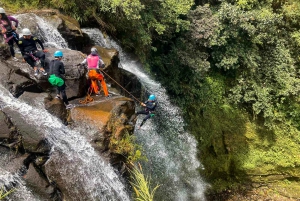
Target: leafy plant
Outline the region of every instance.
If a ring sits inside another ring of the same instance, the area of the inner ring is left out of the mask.
[[[130,170],[132,181],[130,182],[134,190],[135,194],[135,200],[138,201],[153,201],[155,192],[159,186],[160,185],[157,185],[151,190],[150,184],[151,180],[151,178],[145,176],[143,172],[142,168],[140,164],[138,164],[138,167],[134,165],[133,164],[133,169]]]

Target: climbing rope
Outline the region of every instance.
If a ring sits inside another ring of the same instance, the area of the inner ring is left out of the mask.
[[[97,80],[92,80],[90,87],[88,89],[87,95],[85,99],[83,100],[79,100],[79,103],[83,104],[87,104],[94,101],[94,100],[91,96],[92,93],[95,92],[94,86],[95,87],[92,83],[93,82],[97,82]],[[102,89],[100,89],[99,94],[101,93]]]
[[[88,90],[86,98],[83,100],[79,100],[79,103],[84,104],[86,104],[94,101],[95,100],[91,97],[91,93],[92,94],[94,90],[93,87],[94,87],[92,82],[96,80],[92,80],[91,84]],[[101,69],[99,70],[102,72],[112,80],[125,91],[130,95],[137,101],[140,103],[142,103],[141,101],[134,96],[129,92],[115,80],[105,72]],[[101,93],[102,89],[102,87],[100,91]]]
[[[118,85],[125,91],[130,95],[137,101],[140,103],[143,103],[141,101],[134,96],[123,87],[115,80],[106,73],[101,69],[99,70],[102,72],[112,80]]]

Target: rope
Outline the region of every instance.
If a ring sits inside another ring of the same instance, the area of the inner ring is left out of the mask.
[[[87,104],[94,101],[94,100],[91,96],[91,95],[93,91],[91,87],[89,87],[86,98],[83,100],[79,100],[79,103],[83,104]]]
[[[99,70],[104,73],[106,75],[118,85],[125,91],[130,95],[137,101],[140,103],[143,103],[139,100],[129,92],[123,87],[115,80],[106,73],[101,69]]]

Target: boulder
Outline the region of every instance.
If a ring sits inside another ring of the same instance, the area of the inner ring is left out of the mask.
[[[11,120],[18,133],[22,136],[22,143],[24,148],[26,152],[35,152],[48,153],[50,150],[50,146],[49,148],[48,143],[45,143],[46,139],[46,137],[44,133],[40,132],[40,129],[33,126],[28,123],[25,118],[18,113],[19,112],[7,107],[2,110],[6,113],[6,115],[10,117]]]
[[[88,140],[89,138],[94,147],[101,151],[108,147],[109,137],[113,135],[120,139],[127,130],[130,134],[134,128],[130,125],[128,125],[128,120],[134,113],[135,107],[134,103],[131,99],[119,96],[116,96],[109,99],[102,97],[95,97],[95,101],[87,105],[83,105],[80,107],[76,107],[71,110],[70,116],[73,126],[79,127],[86,131],[81,133],[86,136]]]
[[[1,60],[5,60],[11,57],[10,50],[9,51],[9,46],[6,44],[2,44],[2,40],[0,38],[0,58]]]

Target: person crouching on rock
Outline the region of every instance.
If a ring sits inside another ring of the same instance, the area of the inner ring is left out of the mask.
[[[56,86],[57,90],[57,93],[56,98],[59,98],[60,100],[60,94],[61,94],[63,101],[66,106],[66,109],[70,109],[72,106],[73,105],[69,104],[68,99],[66,95],[65,89],[66,87],[65,82],[62,77],[62,74],[65,74],[65,70],[63,62],[61,61],[63,56],[63,52],[61,51],[56,51],[54,54],[55,59],[50,62],[50,67],[49,72],[50,78],[49,76],[48,81],[52,84],[50,85]]]
[[[100,67],[104,69],[105,65],[103,61],[98,54],[98,50],[94,47],[92,48],[91,49],[91,54],[87,56],[87,58],[80,64],[83,65],[87,64],[88,70],[88,76],[91,82],[91,87],[89,90],[92,92],[92,90],[95,94],[99,94],[100,92],[99,93],[100,86],[98,86],[98,81],[100,81],[105,96],[108,97],[108,91],[105,80],[103,75],[100,71]]]
[[[24,59],[34,70],[34,75],[37,76],[39,71],[36,64],[39,59],[41,63],[41,65],[40,71],[43,75],[47,75],[46,71],[44,70],[45,64],[45,52],[48,52],[48,50],[44,49],[43,43],[37,38],[32,36],[31,32],[28,28],[24,28],[22,31],[23,36],[20,38],[18,43],[19,45],[20,50]],[[37,43],[39,43],[43,51],[38,51],[36,44]]]

